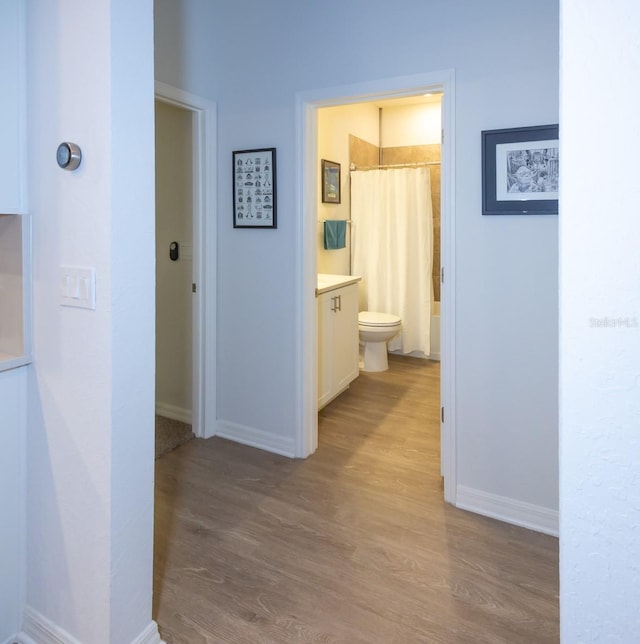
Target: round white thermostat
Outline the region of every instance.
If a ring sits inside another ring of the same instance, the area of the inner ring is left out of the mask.
[[[64,142],[58,146],[57,153],[57,162],[60,168],[67,170],[74,170],[78,168],[82,159],[82,155],[80,147],[74,143]]]

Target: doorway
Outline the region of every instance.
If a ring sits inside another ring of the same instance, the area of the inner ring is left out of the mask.
[[[157,411],[175,420],[191,424],[195,437],[206,438],[215,435],[216,403],[216,354],[215,349],[216,321],[216,255],[214,178],[215,174],[215,103],[159,82],[156,85],[157,129],[168,123],[172,129],[171,140],[162,153],[168,168],[167,176],[169,204],[156,204],[157,213],[166,208],[161,223],[157,215],[158,267],[157,277],[168,283],[158,285],[158,291],[167,288],[157,306],[157,316],[164,316],[158,327],[157,375]]]
[[[191,287],[194,283],[193,224],[193,116],[189,110],[156,100],[155,107],[156,151],[156,397],[156,431],[157,455],[177,446],[192,437],[194,392],[193,348],[194,294]]]
[[[297,97],[299,180],[299,210],[306,215],[300,218],[298,246],[300,251],[297,270],[299,305],[299,339],[298,382],[299,420],[296,438],[296,456],[306,457],[317,449],[317,335],[315,291],[317,271],[317,235],[316,210],[318,183],[316,173],[318,162],[318,109],[325,107],[411,96],[432,91],[444,92],[442,104],[442,209],[441,254],[442,277],[441,332],[441,473],[444,478],[444,499],[455,505],[456,478],[455,457],[455,421],[454,358],[455,354],[454,245],[453,162],[454,144],[454,71],[441,71],[417,76],[389,79],[367,83],[301,93]]]

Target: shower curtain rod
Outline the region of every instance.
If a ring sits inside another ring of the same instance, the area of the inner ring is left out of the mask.
[[[439,161],[432,161],[430,162],[420,162],[400,164],[384,165],[362,166],[359,167],[354,164],[350,164],[350,171],[359,170],[387,169],[395,168],[416,167],[434,165],[439,165],[442,163]]]

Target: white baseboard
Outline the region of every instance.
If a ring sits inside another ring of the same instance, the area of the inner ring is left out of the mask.
[[[536,531],[555,536],[559,535],[559,513],[555,510],[506,497],[500,496],[459,485],[457,489],[456,500],[456,507]]]
[[[293,439],[277,436],[267,432],[257,429],[230,422],[218,420],[215,435],[224,438],[243,444],[270,452],[293,458],[295,455],[295,445]]]
[[[161,637],[159,633],[157,623],[152,620],[145,630],[136,638],[135,638],[131,644],[165,644]]]
[[[81,644],[79,641],[31,607],[26,607],[23,616],[23,631],[15,638],[10,639],[7,644],[15,642],[19,644]],[[131,644],[165,644],[161,638],[155,621],[151,621],[141,634],[134,639]]]
[[[159,402],[156,402],[155,408],[155,412],[157,415],[188,424],[192,425],[192,414],[191,410],[182,408],[177,406]]]
[[[79,641],[33,608],[28,606],[24,608],[23,617],[23,629],[18,639],[21,644],[82,644]]]

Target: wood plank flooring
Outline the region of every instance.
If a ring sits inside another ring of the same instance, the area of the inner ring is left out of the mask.
[[[167,644],[283,644],[292,643],[397,644],[431,643],[458,644],[541,644],[559,642],[557,539],[455,509],[443,502],[439,463],[439,363],[390,355],[390,371],[379,374],[361,374],[348,390],[319,414],[319,450],[307,460],[292,460],[219,439],[193,440],[160,458],[156,464],[156,521],[154,587],[154,617]]]

